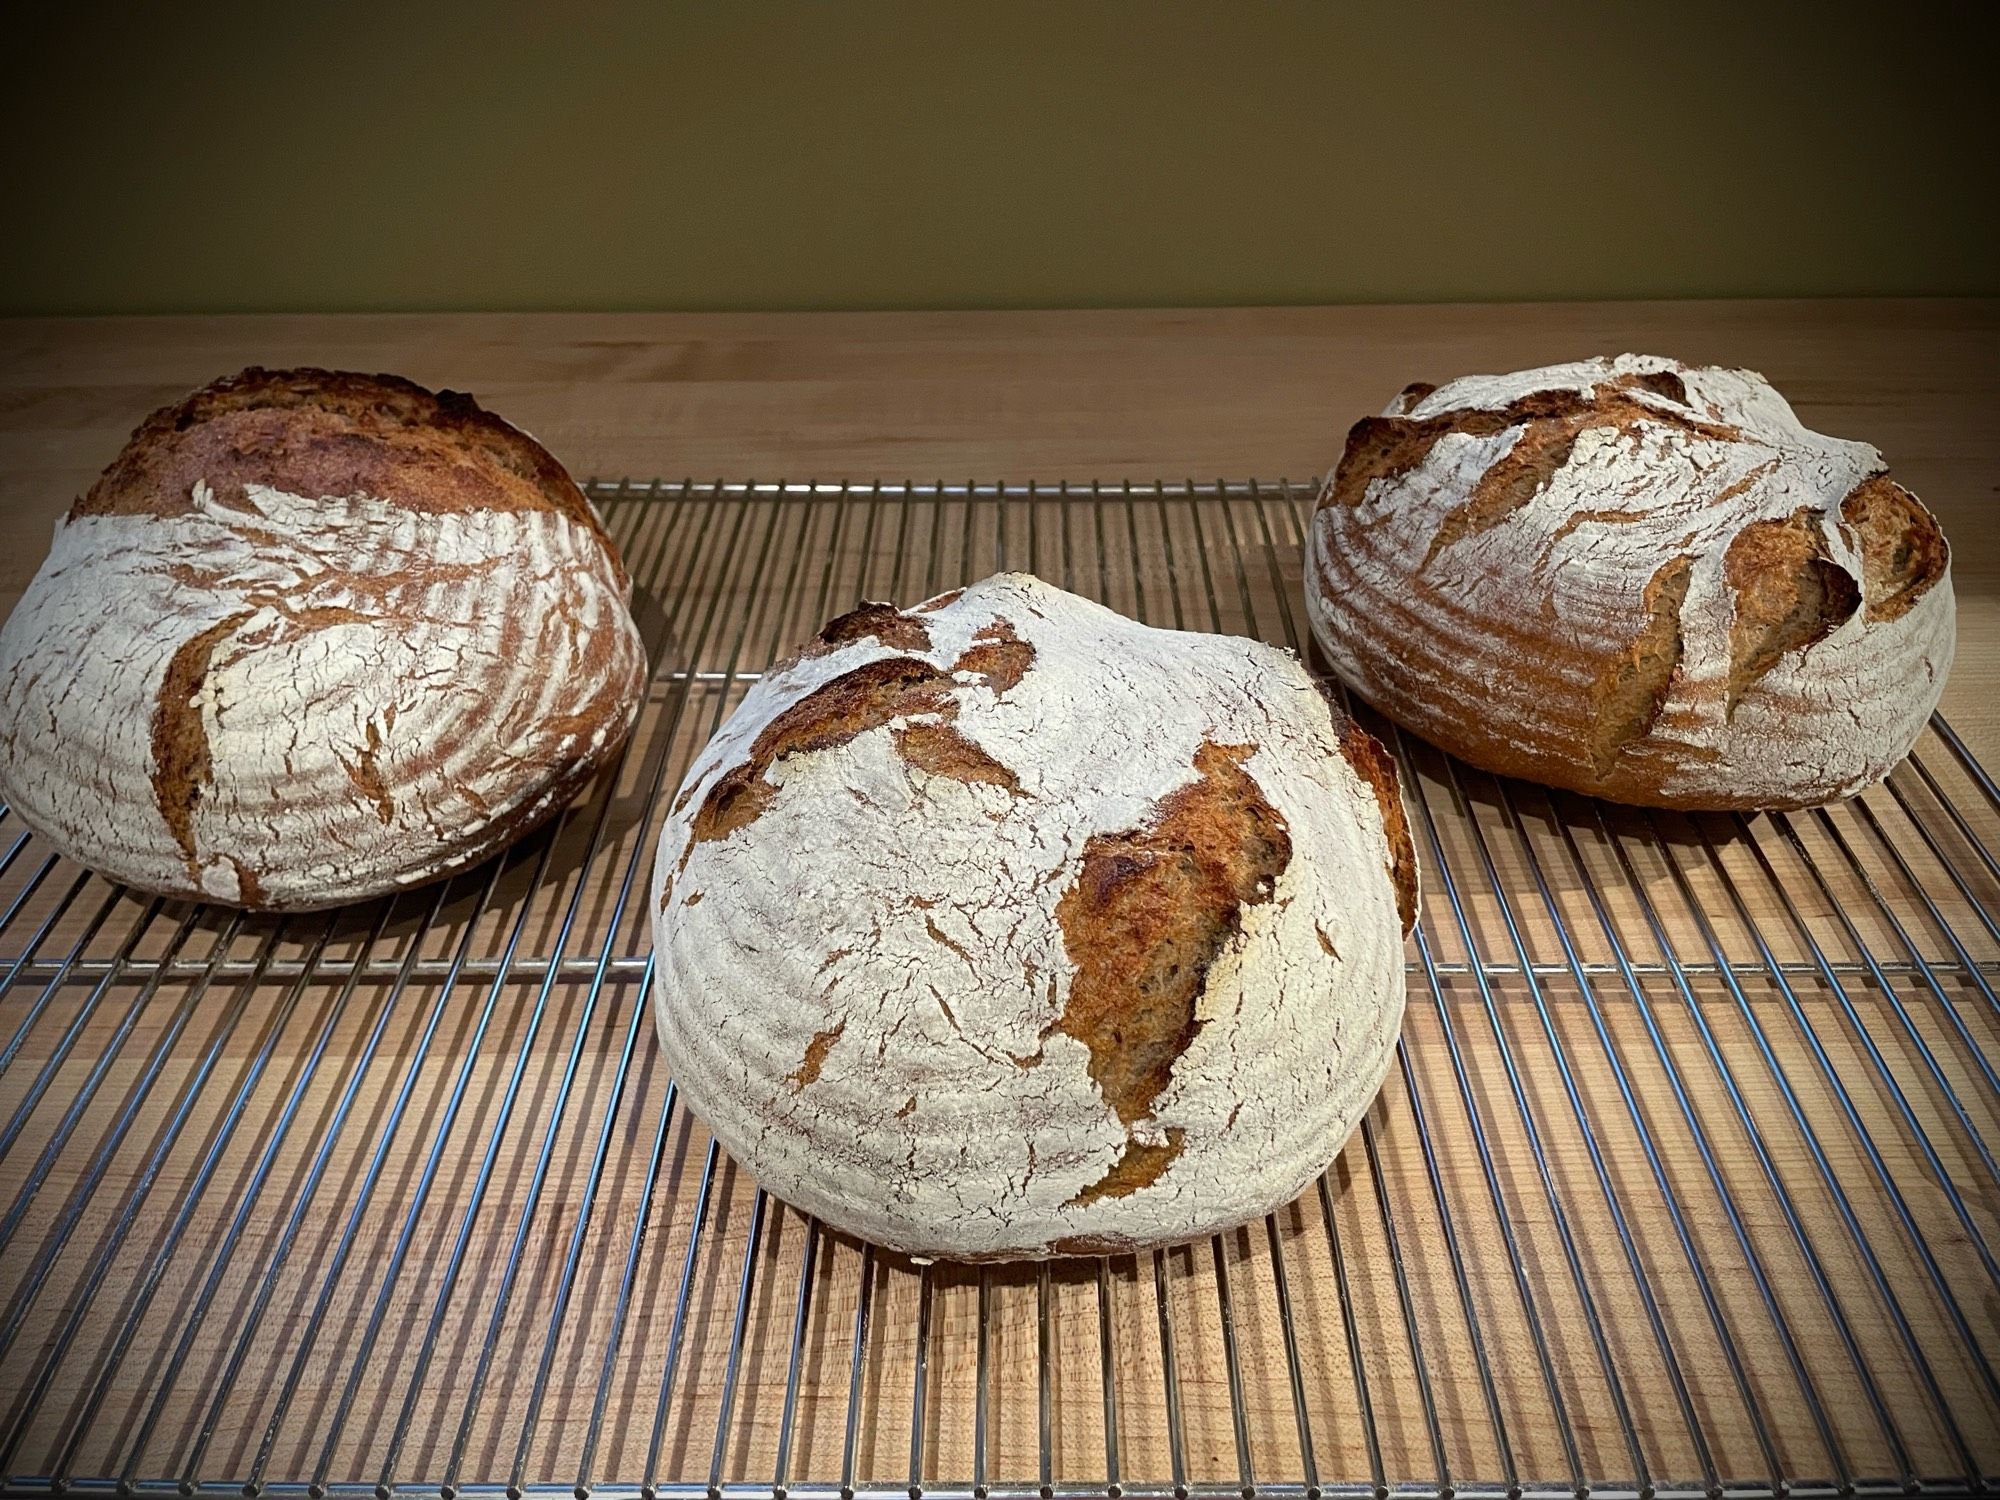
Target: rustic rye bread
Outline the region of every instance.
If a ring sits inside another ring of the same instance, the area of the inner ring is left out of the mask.
[[[1342,679],[1388,715],[1477,767],[1616,800],[1683,809],[1788,809],[1847,797],[1880,779],[1909,751],[1941,694],[1956,641],[1948,546],[1930,513],[1889,477],[1875,448],[1810,432],[1759,374],[1626,354],[1511,374],[1408,387],[1381,415],[1358,422],[1317,503],[1305,554],[1306,600],[1316,641]]]
[[[776,1195],[860,1237],[918,1256],[979,1259],[1101,1253],[1206,1235],[1287,1202],[1331,1162],[1385,1077],[1403,1011],[1403,941],[1417,901],[1415,861],[1390,764],[1286,652],[1248,640],[1149,629],[1026,575],[1000,575],[908,610],[864,604],[760,681],[691,767],[660,838],[655,877],[656,1025],[680,1094],[736,1158]]]
[[[58,527],[50,555],[0,634],[0,793],[23,820],[80,863],[140,889],[276,911],[320,908],[427,882],[484,859],[563,806],[623,744],[644,682],[643,650],[627,609],[629,579],[586,498],[540,445],[458,393],[433,393],[393,376],[249,369],[153,414]]]

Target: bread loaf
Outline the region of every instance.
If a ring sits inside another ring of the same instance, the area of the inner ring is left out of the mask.
[[[1933,517],[1888,475],[1874,447],[1810,432],[1759,374],[1628,355],[1408,389],[1380,416],[1358,422],[1319,498],[1306,549],[1306,598],[1315,636],[1336,671],[1371,703],[1445,749],[1482,768],[1627,802],[1691,809],[1797,808],[1850,795],[1884,776],[1909,750],[1941,694],[1956,639],[1948,547]]]
[[[1403,1008],[1402,938],[1414,914],[1417,874],[1391,766],[1367,735],[1341,718],[1292,655],[1252,641],[1147,628],[1025,575],[1004,575],[905,611],[874,603],[832,622],[802,656],[762,678],[692,766],[661,835],[655,879],[658,1033],[681,1095],[733,1155],[774,1193],[843,1230],[918,1256],[993,1258],[1105,1252],[1207,1234],[1285,1203],[1331,1162],[1384,1079]]]
[[[250,369],[152,415],[57,528],[52,551],[0,634],[0,793],[25,822],[83,865],[145,890],[281,911],[327,906],[430,880],[485,858],[561,806],[624,741],[643,685],[643,650],[625,605],[630,583],[589,502],[539,444],[464,398],[385,376]]]

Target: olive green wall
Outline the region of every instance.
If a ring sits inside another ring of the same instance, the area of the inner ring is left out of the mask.
[[[1791,294],[2000,293],[1993,48],[1981,7],[1629,3],[1382,5],[1129,3],[576,5],[266,4],[36,9],[7,23],[0,92],[0,311],[1061,306]]]

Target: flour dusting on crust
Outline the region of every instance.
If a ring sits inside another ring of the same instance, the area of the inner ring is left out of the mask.
[[[481,858],[557,807],[624,741],[644,675],[643,653],[626,607],[624,574],[592,525],[556,510],[414,511],[377,496],[303,497],[253,483],[233,505],[197,483],[187,514],[75,514],[59,526],[51,554],[0,635],[0,790],[24,820],[84,864],[140,888],[280,910],[331,905],[426,881]]]
[[[1250,640],[1149,629],[1026,575],[1001,575],[907,617],[848,616],[827,642],[762,679],[696,760],[661,834],[654,890],[658,1032],[682,1096],[738,1160],[780,1197],[862,1237],[919,1255],[983,1259],[1082,1252],[1201,1236],[1286,1202],[1329,1163],[1381,1085],[1404,1004],[1396,871],[1408,874],[1408,846],[1393,847],[1378,791],[1343,754],[1344,725],[1295,657]]]
[[[1756,373],[1626,355],[1410,389],[1356,429],[1317,506],[1307,548],[1307,603],[1316,638],[1337,671],[1366,698],[1428,738],[1483,767],[1621,800],[1696,808],[1798,806],[1844,797],[1879,779],[1908,751],[1940,696],[1956,639],[1947,547],[1928,511],[1888,478],[1875,448],[1809,431]]]

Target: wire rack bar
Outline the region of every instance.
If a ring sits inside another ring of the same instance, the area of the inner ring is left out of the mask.
[[[55,990],[72,980],[140,981],[158,968],[167,982],[192,980],[208,970],[207,963],[178,959],[156,963],[96,959],[62,963],[54,961],[24,962],[19,969],[24,980],[55,982]],[[1843,979],[1871,977],[1929,979],[1939,968],[1934,960],[1911,961],[1877,957],[1873,962],[1829,960],[1825,963],[1785,960],[1778,967],[1787,977],[1810,977],[1830,971]],[[503,969],[509,979],[541,981],[554,969],[558,980],[588,980],[599,967],[595,958],[516,956]],[[375,983],[391,982],[403,973],[401,964],[385,957],[356,965],[324,959],[309,972],[324,983],[350,979]],[[490,980],[504,972],[499,960],[471,959],[454,972],[447,960],[421,960],[409,968],[409,979],[422,984],[452,976],[464,980]],[[1968,959],[1958,968],[1986,993],[2000,980],[2000,960]],[[605,966],[607,977],[636,982],[646,974],[647,958],[631,953],[612,958]],[[301,959],[272,959],[260,972],[269,981],[293,981],[309,971]],[[252,960],[226,960],[214,967],[216,981],[242,980],[259,971]],[[1492,978],[1514,978],[1525,972],[1517,963],[1498,958],[1477,963],[1478,971]],[[1578,965],[1538,960],[1525,971],[1541,978],[1576,974]],[[1581,972],[1594,979],[1616,978],[1623,971],[1613,962],[1592,960],[1581,963]],[[1473,965],[1449,960],[1436,965],[1442,977],[1461,977],[1473,973]],[[1630,966],[1640,976],[1666,976],[1666,965],[1640,961]],[[1690,975],[1713,976],[1718,970],[1713,962],[1693,962],[1683,966]],[[1422,965],[1412,960],[1404,965],[1408,975],[1421,977]],[[1735,964],[1736,969],[1764,973],[1767,966]]]
[[[645,878],[662,797],[768,664],[857,598],[919,599],[998,569],[1026,568],[1158,625],[1256,635],[1306,653],[1299,558],[1315,487],[1278,479],[1109,482],[610,481],[589,486],[626,555],[655,672],[620,767],[537,838],[452,882],[348,911],[280,921],[131,895],[72,867],[0,811],[0,1495],[303,1500],[781,1500],[1645,1497],[1992,1492],[2000,1464],[2000,789],[1941,719],[1887,783],[1840,807],[1759,818],[1681,817],[1612,807],[1475,773],[1360,711],[1400,759],[1429,902],[1406,963],[1412,1005],[1388,1085],[1339,1162],[1296,1205],[1202,1246],[1027,1267],[918,1266],[831,1233],[756,1189],[679,1104],[650,1044]]]

